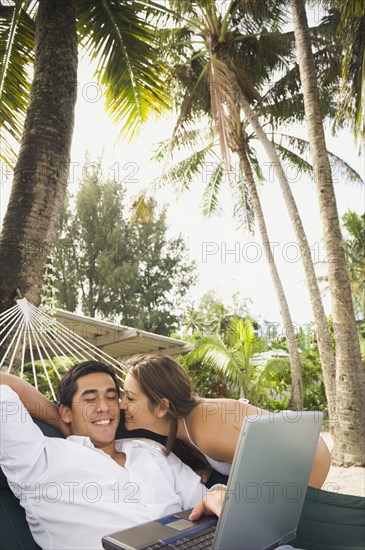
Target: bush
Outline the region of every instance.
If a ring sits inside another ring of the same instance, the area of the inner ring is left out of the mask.
[[[217,372],[210,367],[203,365],[200,363],[195,363],[189,366],[187,365],[186,356],[180,356],[179,361],[188,374],[192,382],[192,385],[195,393],[202,397],[209,398],[222,398],[239,399],[239,392],[234,390],[228,379],[221,373]]]
[[[260,401],[254,405],[270,410],[284,410],[288,408],[290,395],[290,386],[291,382],[290,375],[290,364],[289,359],[283,358],[278,359],[271,359],[265,368],[270,370],[270,375],[268,383],[268,387],[262,390]],[[304,410],[319,410],[323,412],[327,415],[327,404],[324,387],[322,371],[317,355],[310,353],[301,358],[304,393]]]
[[[60,379],[54,367],[55,366],[61,377],[65,374],[66,370],[72,366],[77,361],[72,357],[65,356],[61,357],[56,357],[52,358],[52,362],[48,360],[44,360],[43,363],[39,360],[34,361],[34,369],[36,374],[38,390],[47,398],[52,401],[54,398],[50,386],[50,382],[54,390],[55,394],[57,394],[57,387]],[[24,364],[23,379],[35,386],[33,367],[31,362],[29,362]],[[46,368],[49,380],[48,382],[45,372],[45,368]]]

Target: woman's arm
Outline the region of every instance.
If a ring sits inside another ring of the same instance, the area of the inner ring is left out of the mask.
[[[268,411],[255,407],[249,404],[244,404],[230,400],[206,400],[206,412],[203,408],[194,418],[194,422],[192,431],[194,434],[194,441],[201,451],[214,459],[225,462],[232,463],[241,427],[242,421],[249,415],[259,418],[263,415],[268,413]],[[322,437],[318,442],[314,458],[311,472],[308,484],[314,487],[321,488],[323,485],[328,474],[331,464],[331,456],[328,448]]]
[[[322,487],[328,474],[331,464],[331,457],[329,449],[324,441],[321,436],[318,442],[309,481],[308,484],[313,487],[320,488]]]
[[[70,434],[70,429],[68,425],[64,423],[59,414],[59,408],[45,397],[37,390],[32,385],[16,376],[6,373],[0,372],[0,384],[7,385],[14,391],[17,393],[20,399],[32,417],[55,427],[66,437]]]

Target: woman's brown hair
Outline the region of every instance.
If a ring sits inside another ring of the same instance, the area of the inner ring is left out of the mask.
[[[140,354],[129,358],[124,364],[128,371],[139,383],[142,391],[147,396],[149,406],[152,410],[158,405],[163,406],[162,398],[166,398],[169,402],[169,407],[167,410],[166,416],[170,423],[170,428],[165,447],[165,453],[169,454],[175,443],[178,425],[178,418],[183,417],[189,413],[198,403],[201,399],[192,393],[191,382],[187,374],[181,366],[175,360],[168,356],[153,354],[146,355]]]

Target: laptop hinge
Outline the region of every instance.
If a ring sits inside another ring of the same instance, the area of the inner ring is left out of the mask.
[[[263,550],[274,550],[280,546],[291,543],[295,540],[296,536],[296,530],[293,530],[284,535],[282,538],[274,543],[269,545],[262,549]]]

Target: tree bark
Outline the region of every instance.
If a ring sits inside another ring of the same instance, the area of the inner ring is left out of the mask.
[[[289,408],[297,410],[302,410],[303,406],[303,393],[302,370],[297,340],[289,308],[281,281],[271,249],[266,225],[251,166],[246,151],[246,145],[243,140],[239,142],[237,138],[233,138],[236,143],[235,151],[237,152],[250,195],[263,246],[264,251],[269,267],[273,283],[277,296],[284,327],[290,359],[291,371],[291,392]]]
[[[245,97],[241,95],[240,102],[246,117],[255,131],[256,136],[264,147],[266,153],[274,168],[294,231],[300,247],[301,257],[306,278],[306,282],[312,309],[315,321],[318,344],[328,405],[328,410],[331,411],[330,418],[330,424],[335,423],[333,416],[333,411],[335,411],[336,395],[335,370],[336,369],[335,358],[331,343],[329,328],[323,305],[309,245],[300,216],[292,191],[282,166],[280,159],[274,146],[263,129],[257,115],[251,108]]]
[[[0,242],[0,311],[5,310],[13,305],[14,289],[19,288],[23,296],[35,305],[39,305],[45,262],[55,240],[56,231],[67,188],[77,86],[77,43],[75,9],[74,0],[39,0],[36,28],[36,44],[34,74],[19,155],[15,168],[10,198],[5,217]]]
[[[336,352],[336,399],[337,407],[335,437],[335,445],[332,454],[333,464],[350,466],[352,465],[365,466],[365,373],[361,358],[359,342],[355,321],[350,285],[346,267],[345,257],[330,164],[328,157],[320,108],[318,88],[305,7],[303,0],[291,0],[291,7],[293,15],[297,53],[304,98],[304,104],[316,185],[325,244],[328,257],[328,275],[333,317]]]
[[[332,347],[329,329],[315,272],[310,248],[308,242],[296,203],[279,157],[273,144],[268,138],[260,123],[258,116],[252,109],[239,84],[239,80],[231,67],[227,51],[220,49],[220,57],[225,66],[232,84],[232,90],[236,87],[239,91],[239,101],[247,119],[254,130],[257,138],[261,143],[273,165],[287,208],[291,222],[300,246],[302,262],[306,278],[306,282],[316,326],[319,350],[329,411],[334,410],[336,400],[335,389],[335,358]]]

